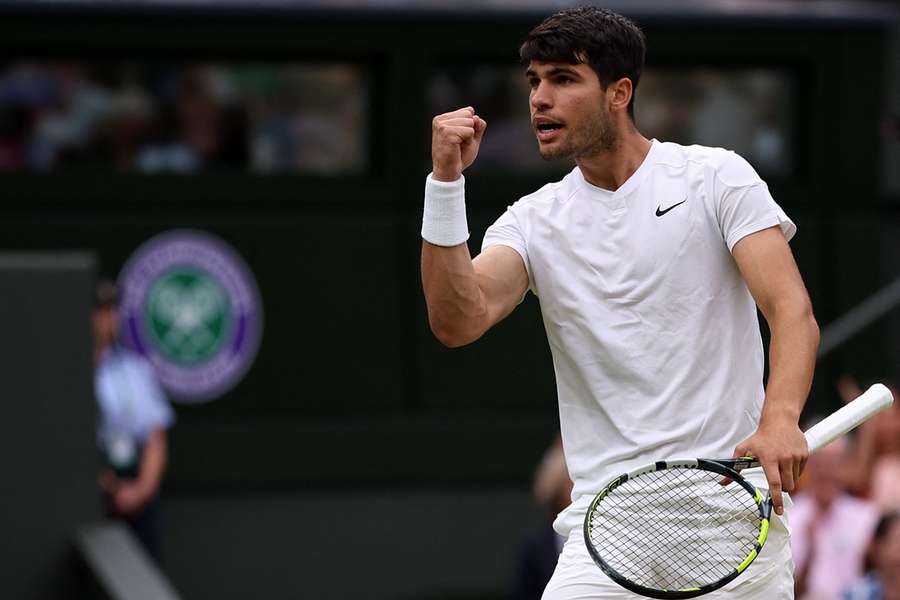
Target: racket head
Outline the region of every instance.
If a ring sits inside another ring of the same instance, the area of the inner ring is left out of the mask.
[[[745,460],[680,459],[656,462],[621,475],[610,481],[590,504],[584,522],[585,544],[594,562],[614,581],[630,591],[653,598],[668,599],[693,598],[721,588],[742,573],[757,557],[767,538],[772,505],[770,500],[739,474],[732,466],[743,467]],[[726,486],[721,485],[722,477],[733,482]]]

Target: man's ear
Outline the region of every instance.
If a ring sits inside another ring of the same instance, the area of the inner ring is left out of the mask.
[[[606,90],[610,111],[626,110],[631,100],[633,93],[633,88],[632,81],[628,78],[622,78],[614,82],[610,83]]]

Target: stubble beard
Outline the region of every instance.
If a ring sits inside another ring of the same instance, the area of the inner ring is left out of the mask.
[[[617,128],[610,118],[607,112],[600,109],[582,124],[568,131],[570,135],[563,143],[555,147],[539,147],[540,155],[547,161],[558,159],[581,159],[612,151],[616,148],[618,135]]]

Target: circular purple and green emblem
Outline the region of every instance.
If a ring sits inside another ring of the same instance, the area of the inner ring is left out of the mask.
[[[259,294],[254,277],[240,256],[222,240],[203,231],[175,230],[158,235],[140,246],[126,263],[119,278],[120,296],[120,327],[123,341],[133,349],[147,357],[153,365],[163,386],[175,399],[186,402],[208,401],[220,396],[237,384],[252,364],[260,344],[263,317]]]

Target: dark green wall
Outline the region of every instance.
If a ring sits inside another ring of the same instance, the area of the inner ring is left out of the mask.
[[[541,516],[522,491],[499,488],[365,489],[354,493],[327,491],[244,494],[181,494],[166,503],[167,533],[164,550],[168,576],[185,599],[224,598],[244,599],[249,598],[339,600],[357,598],[369,600],[501,600],[509,597],[520,547],[529,529],[540,523]]]
[[[99,518],[99,504],[95,481],[97,464],[93,432],[96,411],[92,399],[90,317],[94,264],[91,255],[70,253],[25,254],[0,252],[0,328],[4,339],[0,352],[3,377],[2,398],[4,413],[0,449],[4,458],[3,481],[0,508],[4,517],[4,541],[0,549],[0,597],[27,600],[47,600],[82,597],[81,580],[70,543],[76,527]]]

